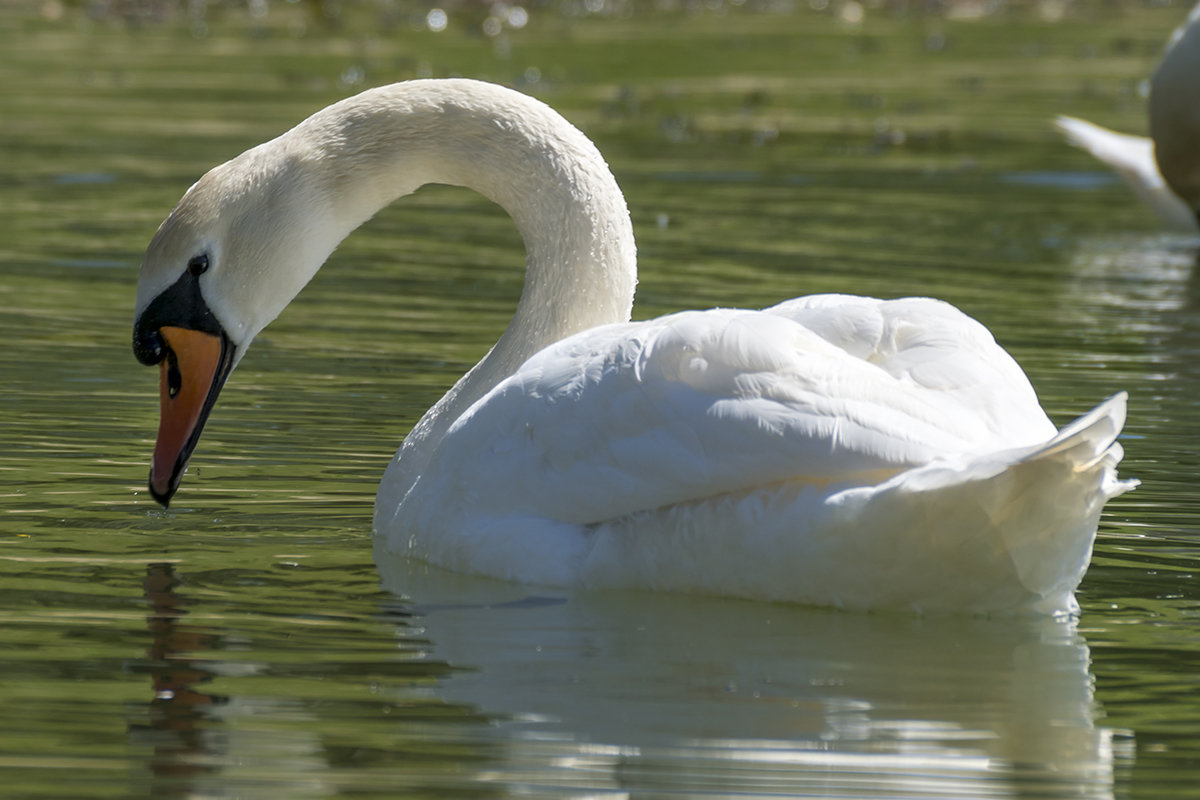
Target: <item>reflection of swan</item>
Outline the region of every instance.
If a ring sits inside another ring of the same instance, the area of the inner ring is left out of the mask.
[[[1149,116],[1151,138],[1121,134],[1072,117],[1059,117],[1056,124],[1068,139],[1117,171],[1140,198],[1145,202],[1172,228],[1194,232],[1200,229],[1200,70],[1200,7],[1199,3],[1191,13],[1186,23],[1172,36],[1163,59],[1152,77]]]
[[[849,614],[724,599],[609,592],[530,597],[518,587],[420,568],[376,548],[384,588],[407,595],[431,660],[456,666],[439,683],[435,695],[453,704],[469,704],[488,717],[509,720],[492,726],[503,760],[487,765],[485,777],[503,786],[516,784],[534,795],[565,786],[556,796],[644,796],[911,797],[1054,797],[1111,798],[1115,744],[1110,730],[1097,726],[1087,645],[1071,624],[1052,620],[992,620]]]
[[[320,112],[288,133],[214,169],[189,190],[149,246],[139,283],[135,351],[145,363],[161,363],[162,420],[149,485],[164,505],[173,494],[219,388],[252,339],[308,281],[341,239],[381,207],[429,182],[472,186],[510,211],[529,247],[526,284],[512,322],[491,352],[419,421],[386,473],[376,506],[376,527],[390,548],[457,569],[543,583],[658,587],[853,606],[1064,611],[1086,566],[1101,506],[1130,485],[1115,478],[1125,401],[1120,394],[1056,435],[1023,373],[980,324],[937,300],[820,296],[794,300],[764,311],[687,312],[642,323],[628,324],[636,274],[632,228],[621,193],[594,145],[550,109],[518,93],[474,81],[420,81],[369,91]]]
[[[303,702],[294,699],[242,694],[220,695],[201,690],[215,676],[234,678],[254,675],[260,668],[231,653],[223,629],[186,622],[190,601],[176,591],[181,583],[172,565],[164,563],[149,563],[143,589],[152,609],[146,620],[152,639],[143,670],[151,676],[153,697],[147,708],[148,724],[131,726],[131,745],[151,748],[146,764],[145,797],[329,797],[333,790],[326,782],[327,765],[320,741],[305,724],[311,718]],[[287,729],[263,730],[261,720],[272,715],[288,719]]]

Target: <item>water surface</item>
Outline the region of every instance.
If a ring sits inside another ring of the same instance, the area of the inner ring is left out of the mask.
[[[395,3],[63,4],[53,0],[0,7],[0,376],[0,768],[7,796],[22,797],[1190,797],[1200,775],[1197,492],[1200,327],[1194,266],[1198,241],[1165,234],[1114,177],[1057,139],[1049,119],[1064,111],[1132,132],[1145,131],[1143,82],[1183,8],[1132,4],[955,4],[945,13],[886,3],[537,4],[515,17],[502,5],[446,7],[444,31],[430,5]],[[1061,424],[1119,388],[1131,392],[1123,471],[1144,485],[1107,506],[1076,622],[921,618],[632,593],[562,593],[473,580],[373,558],[369,522],[376,483],[396,445],[425,408],[495,341],[520,290],[520,242],[504,214],[464,191],[432,187],[388,209],[348,240],[312,285],[261,337],[229,382],[171,511],[159,511],[143,488],[157,419],[155,373],[136,364],[128,346],[137,263],[156,224],[201,172],[359,88],[412,77],[456,74],[498,80],[547,100],[597,140],[627,193],[641,252],[638,317],[712,304],[760,306],[808,292],[941,296],[983,321],[1026,368],[1050,415]]]

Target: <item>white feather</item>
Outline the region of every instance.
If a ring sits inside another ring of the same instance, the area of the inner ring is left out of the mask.
[[[657,588],[863,608],[1066,611],[1074,609],[1072,593],[1085,571],[1103,502],[1135,485],[1114,478],[1126,398],[1119,394],[1057,435],[1023,373],[983,327],[944,302],[918,298],[890,301],[828,295],[796,299],[764,311],[712,310],[588,330],[541,351],[453,423],[428,468],[396,510],[403,550],[458,570],[545,584]]]
[[[1068,116],[1059,116],[1055,124],[1071,144],[1085,150],[1115,171],[1142,202],[1146,204],[1170,228],[1183,232],[1200,232],[1200,225],[1194,212],[1166,183],[1155,160],[1154,143],[1151,138],[1119,133],[1080,119]]]
[[[140,310],[175,281],[197,246],[217,255],[201,282],[205,299],[239,356],[347,234],[378,208],[430,181],[474,186],[510,211],[528,245],[526,281],[514,318],[493,349],[423,416],[404,441],[384,476],[376,502],[375,528],[387,549],[467,572],[565,586],[648,587],[865,608],[1068,611],[1086,565],[1103,502],[1134,484],[1114,477],[1126,399],[1119,394],[1058,435],[1022,372],[982,325],[945,303],[924,298],[889,301],[830,294],[792,300],[762,311],[727,309],[689,311],[639,323],[628,322],[637,278],[632,229],[622,193],[593,144],[547,106],[515,92],[472,81],[415,81],[369,91],[319,112],[295,129],[210,172],[190,190],[150,244],[139,289]]]

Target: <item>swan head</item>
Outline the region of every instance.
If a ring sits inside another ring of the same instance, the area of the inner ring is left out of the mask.
[[[255,335],[281,312],[317,270],[341,238],[332,229],[319,182],[298,154],[281,142],[275,147],[260,146],[210,171],[191,187],[159,228],[148,247],[140,270],[133,338],[134,354],[141,363],[160,367],[160,425],[149,478],[150,494],[165,507],[176,490],[207,418],[227,377],[246,351]]]
[[[207,418],[228,375],[244,355],[255,335],[282,311],[321,266],[342,239],[384,206],[428,183],[445,183],[474,189],[508,210],[527,244],[526,284],[511,325],[486,359],[435,407],[441,426],[425,425],[416,438],[428,443],[466,407],[541,346],[591,326],[628,320],[637,275],[632,228],[621,191],[593,143],[548,106],[511,90],[478,81],[433,78],[378,87],[326,107],[287,132],[209,171],[187,191],[150,242],[139,275],[133,342],[134,353],[143,364],[159,366],[161,419],[149,480],[152,496],[165,507],[175,492]]]

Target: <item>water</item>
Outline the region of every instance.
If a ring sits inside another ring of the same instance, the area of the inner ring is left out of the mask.
[[[1048,120],[1064,111],[1131,132],[1145,130],[1141,84],[1184,8],[1123,4],[954,5],[948,15],[895,4],[539,4],[504,18],[501,6],[447,6],[443,31],[428,7],[399,3],[67,4],[52,0],[0,7],[0,376],[0,770],[5,797],[1098,797],[1192,797],[1200,771],[1197,443],[1200,335],[1193,267],[1198,242],[1165,234],[1114,178],[1057,139]],[[200,172],[359,88],[414,76],[458,74],[504,81],[544,98],[589,132],[610,159],[634,213],[642,271],[637,316],[715,304],[762,305],[811,291],[941,295],[985,322],[1026,368],[1051,415],[1061,423],[1119,388],[1131,392],[1123,472],[1144,486],[1108,505],[1075,623],[863,615],[703,598],[538,591],[373,561],[369,521],[376,482],[402,434],[502,330],[519,290],[520,241],[502,213],[463,191],[428,188],[369,222],[258,342],[228,384],[172,511],[160,512],[143,489],[156,422],[156,374],[134,362],[128,345],[137,262],[157,223]]]

